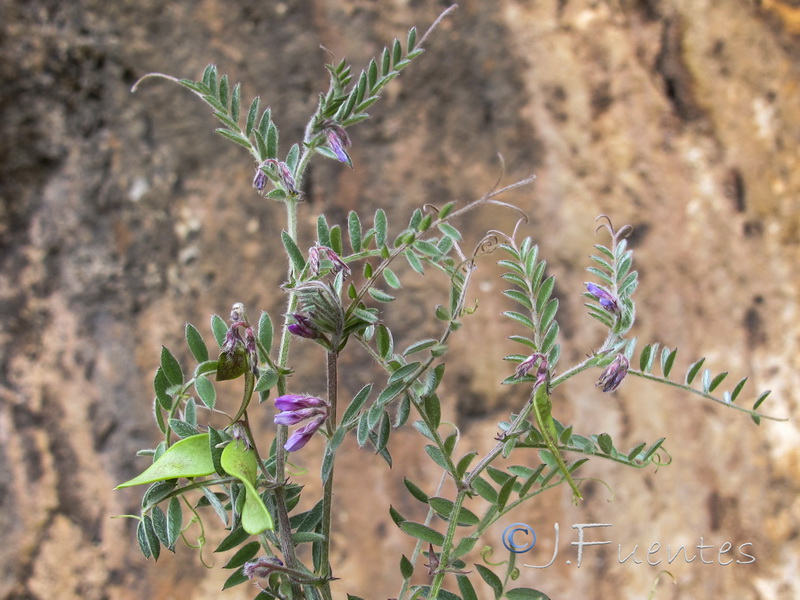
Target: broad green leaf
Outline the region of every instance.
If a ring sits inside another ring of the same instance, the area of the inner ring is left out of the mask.
[[[724,372],[719,374],[711,380],[707,391],[712,392],[718,387],[727,376],[729,372]]]
[[[271,349],[273,338],[273,325],[269,315],[266,311],[263,311],[260,316],[258,326],[258,333],[257,335],[258,341],[266,353],[269,353]]]
[[[350,211],[348,218],[348,231],[352,250],[356,253],[360,252],[362,247],[362,230],[361,223],[357,214],[355,211]]]
[[[239,442],[230,442],[223,451],[221,458],[221,464],[224,470],[232,476],[241,480],[245,487],[246,493],[245,501],[241,516],[243,529],[251,534],[256,535],[266,530],[274,528],[273,520],[255,486],[258,473],[258,466],[255,452]]]
[[[407,261],[413,270],[420,274],[424,274],[424,270],[423,266],[421,262],[415,253],[409,248],[404,251],[404,255]]]
[[[613,450],[613,443],[611,437],[608,433],[602,433],[597,436],[597,441],[600,448],[605,454],[611,454]]]
[[[151,556],[157,561],[160,554],[160,544],[153,525],[152,518],[148,515],[144,515],[137,528],[137,539],[142,552],[147,559]]]
[[[404,483],[410,494],[416,499],[422,502],[427,504],[429,497],[424,491],[411,481],[407,478],[404,478]]]
[[[503,585],[499,577],[486,567],[480,564],[476,564],[475,567],[481,577],[493,590],[495,598],[499,599],[503,590]]]
[[[206,362],[209,358],[208,351],[200,333],[192,324],[186,322],[185,331],[185,338],[192,354],[199,363]]]
[[[391,288],[398,289],[402,287],[400,280],[392,270],[387,267],[383,270],[382,274],[386,282]]]
[[[222,589],[224,591],[233,587],[249,581],[251,580],[243,574],[242,569],[236,569],[232,574],[224,583]]]
[[[210,409],[213,410],[215,406],[216,398],[216,392],[212,383],[204,376],[198,376],[195,380],[195,389],[202,402]]]
[[[454,505],[453,501],[440,497],[430,497],[429,504],[443,519],[448,520],[450,519]],[[471,511],[462,506],[457,516],[457,521],[458,525],[467,526],[472,526],[476,525],[480,522],[480,518]]]
[[[320,245],[330,247],[330,230],[326,219],[324,214],[319,214],[317,221],[317,235]]]
[[[466,575],[458,574],[456,576],[460,592],[464,600],[478,600],[477,594],[472,584],[469,579]]]
[[[674,363],[677,353],[677,348],[671,351],[665,347],[662,351],[662,371],[665,378],[668,378]]]
[[[376,235],[376,243],[379,248],[384,246],[386,242],[387,230],[387,220],[386,215],[383,209],[378,209],[375,214],[374,219],[374,223]]]
[[[117,486],[116,489],[182,477],[197,477],[209,475],[215,471],[209,448],[208,439],[209,434],[205,433],[185,438],[170,446],[159,459],[138,476]]]
[[[461,241],[461,235],[459,231],[453,226],[447,223],[442,223],[438,224],[438,228],[442,233],[455,241]]]
[[[506,590],[505,597],[509,600],[550,600],[549,597],[542,592],[531,588],[513,588],[515,589]]]
[[[182,529],[183,516],[181,503],[178,497],[172,497],[169,502],[167,513],[167,547],[173,549]]]
[[[361,388],[343,414],[341,422],[344,426],[348,426],[349,423],[354,420],[370,395],[373,385],[370,383]]]
[[[240,525],[229,534],[225,538],[214,551],[215,553],[227,551],[240,545],[250,536]]]
[[[157,401],[164,409],[168,411],[171,410],[173,400],[167,391],[170,387],[170,383],[167,377],[164,373],[163,368],[159,367],[154,378],[153,385]]]
[[[414,343],[404,350],[402,354],[405,356],[427,349],[437,344],[438,340],[432,338],[428,338]]]
[[[400,571],[402,576],[404,580],[408,580],[412,577],[414,570],[414,566],[405,555],[402,555],[400,562]]]
[[[440,449],[435,446],[431,445],[425,445],[425,451],[435,463],[445,470],[449,472],[449,465],[447,460],[445,456]]]
[[[253,100],[248,111],[247,120],[246,118],[245,134],[249,137],[251,134],[255,125],[259,110],[260,97],[256,96]]]
[[[286,231],[281,231],[281,239],[288,256],[289,256],[291,263],[296,273],[300,273],[304,269],[306,262],[302,253],[293,239]]]
[[[375,300],[379,302],[385,303],[392,302],[395,298],[395,297],[377,288],[370,287],[368,290],[369,295]]]
[[[441,546],[444,542],[444,537],[441,533],[423,524],[410,521],[404,521],[399,524],[400,529],[411,536],[434,545],[437,546]]]
[[[487,482],[486,480],[479,476],[473,481],[472,485],[476,492],[484,499],[493,504],[497,502],[498,497],[497,492],[492,485]]]
[[[222,567],[226,569],[231,569],[241,567],[248,561],[255,557],[258,553],[260,549],[260,544],[256,540],[241,547],[227,563]]]
[[[222,347],[225,342],[226,335],[228,330],[228,327],[223,319],[216,314],[211,317],[211,329],[219,347]]]
[[[179,363],[168,349],[164,346],[162,346],[161,357],[161,368],[164,374],[171,385],[181,385],[183,382],[183,373]]]

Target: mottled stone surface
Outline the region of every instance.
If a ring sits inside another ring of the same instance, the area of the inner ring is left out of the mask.
[[[323,209],[331,223],[343,223],[349,209],[368,215],[381,205],[397,228],[414,206],[476,198],[494,185],[502,153],[508,182],[536,173],[537,183],[506,196],[531,215],[525,232],[540,242],[560,298],[564,365],[591,351],[603,334],[583,313],[581,292],[597,214],[631,225],[641,279],[635,336],[681,348],[676,371],[703,355],[710,369],[752,378],[742,401],[751,402],[757,390],[773,389],[767,411],[792,420],[755,427],[745,415],[638,380],[626,381],[615,395],[603,395],[594,388],[595,372],[576,378],[555,399],[555,415],[585,433],[609,432],[622,448],[666,436],[672,465],[633,472],[596,460],[583,467],[587,501],[572,508],[566,489],[550,492],[517,515],[539,532],[539,545],[519,562],[544,565],[552,556],[553,522],[560,524],[561,552],[548,569],[521,568],[520,584],[538,587],[554,598],[646,598],[661,568],[672,572],[676,583],[663,578],[655,598],[791,599],[800,596],[797,575],[800,469],[797,421],[800,383],[800,8],[791,0],[465,2],[429,41],[427,53],[387,88],[370,121],[352,130],[354,172],[328,161],[314,163],[306,183],[307,202],[301,210],[301,247],[309,247],[315,215]],[[144,466],[133,453],[158,441],[151,418],[152,376],[162,343],[182,352],[183,323],[188,320],[207,332],[210,313],[225,314],[233,301],[280,315],[284,266],[274,241],[283,227],[281,207],[258,198],[250,186],[253,170],[243,150],[214,135],[210,112],[179,87],[154,79],[131,95],[132,82],[149,71],[196,78],[210,61],[243,85],[243,98],[260,94],[281,129],[283,151],[298,137],[326,82],[323,47],[359,66],[414,23],[424,30],[445,2],[337,0],[270,2],[201,0],[127,2],[8,0],[0,5],[0,319],[0,548],[0,599],[190,599],[251,597],[251,588],[218,593],[227,573],[205,569],[189,548],[147,564],[135,548],[134,521],[110,517],[138,511],[139,490],[111,491]],[[411,429],[393,436],[394,470],[348,439],[337,467],[334,563],[344,591],[377,600],[397,595],[397,559],[413,547],[388,518],[388,504],[419,520],[425,516],[401,484],[406,475],[433,492],[439,477]],[[490,449],[498,422],[525,400],[524,390],[499,386],[511,367],[499,358],[513,349],[497,270],[487,256],[474,276],[478,309],[455,338],[443,392],[446,417],[463,429],[461,448]],[[385,311],[402,345],[427,326],[441,286],[408,273],[404,282],[411,298]],[[293,352],[297,391],[321,392],[324,376],[309,365],[318,350],[307,344]],[[373,375],[360,368],[365,357],[356,352],[342,356],[342,393],[352,394]],[[513,227],[514,214],[483,211],[463,225],[472,244],[490,227]],[[607,547],[587,548],[577,569],[572,523],[612,523],[612,527],[587,533],[587,539],[612,541]],[[310,472],[294,478],[313,493],[317,439],[296,461]],[[703,538],[705,560],[667,562],[665,546],[687,545],[690,558]],[[256,418],[265,441],[273,435],[267,408]],[[236,387],[220,386],[220,403],[236,404]],[[499,549],[502,522],[484,541]],[[519,460],[535,466],[539,458],[523,454]],[[218,568],[227,559],[204,553]],[[209,549],[222,534],[209,530]],[[726,541],[732,552],[717,556]]]

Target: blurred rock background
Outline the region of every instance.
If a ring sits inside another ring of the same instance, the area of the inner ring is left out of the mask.
[[[318,210],[340,224],[352,208],[366,218],[381,206],[398,229],[415,206],[476,198],[493,186],[505,158],[504,183],[536,173],[536,183],[506,196],[532,217],[524,232],[540,243],[561,300],[562,366],[590,351],[603,334],[584,313],[581,293],[598,213],[634,226],[633,247],[641,278],[635,336],[681,348],[676,373],[702,355],[711,369],[751,378],[742,401],[772,388],[765,410],[791,419],[755,427],[747,416],[668,389],[629,379],[613,396],[597,392],[591,372],[564,387],[556,401],[555,416],[583,433],[609,432],[622,448],[666,436],[673,464],[635,472],[595,460],[582,472],[607,484],[587,482],[587,502],[572,508],[567,490],[552,491],[516,515],[539,532],[539,545],[520,562],[545,565],[552,555],[553,523],[561,524],[561,553],[552,568],[523,568],[518,583],[540,588],[554,598],[646,598],[661,569],[668,569],[654,597],[660,599],[798,599],[800,437],[795,419],[800,401],[800,5],[792,0],[546,0],[465,1],[429,41],[428,52],[388,87],[369,122],[352,129],[354,171],[320,158],[310,170],[301,217],[305,248]],[[0,14],[0,599],[249,599],[250,586],[219,593],[227,572],[202,567],[196,552],[183,547],[152,565],[139,556],[132,521],[110,517],[137,511],[141,490],[111,491],[147,464],[133,453],[158,441],[151,418],[152,380],[162,342],[186,358],[182,336],[185,320],[209,334],[208,317],[241,300],[253,314],[283,311],[283,259],[274,242],[283,227],[281,207],[259,198],[250,186],[254,168],[244,151],[214,134],[210,112],[180,87],[153,79],[131,95],[131,84],[149,71],[196,79],[210,61],[243,85],[243,99],[260,94],[281,130],[283,152],[299,137],[319,91],[327,88],[324,48],[360,67],[413,24],[423,31],[448,3],[425,0],[199,1],[3,0]],[[394,470],[348,441],[337,470],[334,564],[344,591],[377,600],[396,596],[398,556],[413,548],[387,517],[390,502],[410,517],[423,515],[401,485],[405,474],[432,491],[439,479],[414,432],[393,435]],[[486,257],[474,277],[479,310],[468,319],[449,356],[445,415],[463,430],[462,448],[489,449],[499,421],[524,401],[524,390],[498,386],[512,367],[499,359],[516,348],[504,339],[515,329],[498,314],[507,308],[492,257]],[[407,300],[387,309],[385,318],[411,338],[428,324],[440,285],[406,273]],[[312,368],[317,348],[305,344],[292,352],[297,391],[320,392],[323,376]],[[613,523],[590,538],[613,543],[587,550],[576,568],[573,523]],[[513,227],[514,215],[485,211],[462,225],[474,242],[490,227]],[[342,358],[343,396],[372,378],[356,352]],[[713,545],[702,561],[665,563],[665,545]],[[317,467],[310,449],[294,459],[310,473],[295,477],[313,493]],[[743,543],[756,562],[723,566]],[[257,418],[264,439],[272,438],[271,413],[266,406]],[[219,567],[228,559],[210,554],[220,533],[211,531],[205,558]],[[647,549],[660,542],[662,565],[647,565]],[[220,403],[236,404],[236,388],[220,387]],[[485,540],[500,555],[500,528]],[[637,564],[619,562],[638,545]],[[732,553],[716,555],[726,541]]]

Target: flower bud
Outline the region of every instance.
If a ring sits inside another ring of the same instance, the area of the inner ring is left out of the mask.
[[[308,339],[318,339],[322,337],[322,335],[316,328],[312,320],[307,316],[300,313],[292,313],[291,315],[295,322],[288,325],[289,332],[296,336]]]
[[[283,567],[284,563],[276,557],[270,557],[262,556],[245,563],[242,570],[243,574],[250,579],[256,578],[261,579],[265,578],[271,574],[275,569],[275,567]]]
[[[629,360],[622,354],[618,354],[613,361],[603,372],[597,382],[595,386],[602,386],[602,392],[608,392],[615,391],[623,381],[629,369]]]
[[[514,378],[519,379],[528,374],[536,365],[536,364],[540,359],[545,360],[545,356],[540,353],[534,353],[518,364],[514,377]]]

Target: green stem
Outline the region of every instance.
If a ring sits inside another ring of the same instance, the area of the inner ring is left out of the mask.
[[[323,489],[323,499],[321,523],[321,533],[323,538],[321,542],[320,567],[320,576],[324,581],[321,592],[326,600],[331,600],[330,579],[332,575],[330,563],[330,552],[331,524],[333,496],[334,466],[332,465]],[[332,350],[326,354],[327,360],[326,370],[327,376],[327,397],[330,407],[328,423],[335,431],[337,424],[338,379],[337,366],[338,354]]]
[[[288,427],[278,424],[276,436],[276,445],[275,478],[278,485],[274,491],[274,496],[276,505],[280,545],[286,567],[292,570],[297,570],[298,565],[291,533],[291,526],[287,508],[284,490],[281,484],[286,480],[286,451],[284,447],[288,436]],[[297,237],[297,199],[290,199],[285,202],[287,209],[287,232],[292,239],[296,241]],[[287,325],[288,321],[284,321],[279,349],[278,364],[280,370],[287,367],[290,339],[290,335]],[[287,314],[293,312],[297,304],[297,298],[294,291],[290,291],[287,303]],[[301,587],[296,581],[292,580],[292,598],[303,598]],[[281,396],[286,393],[286,385],[284,376],[280,376],[278,382],[278,392]],[[290,278],[292,274],[292,267],[290,262],[289,271]]]
[[[436,600],[441,589],[453,546],[453,542],[458,524],[458,513],[459,513],[466,495],[466,487],[461,487],[458,492],[452,509],[450,513],[451,517],[445,537],[440,556],[439,567],[434,576],[429,595],[430,600]]]

